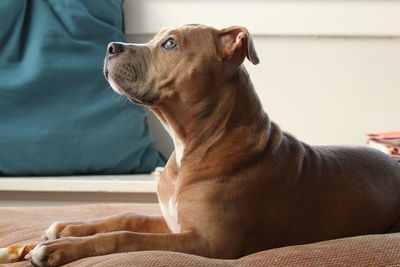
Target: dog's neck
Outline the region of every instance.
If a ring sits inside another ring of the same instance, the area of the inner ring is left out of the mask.
[[[210,88],[210,91],[217,92],[217,95],[210,95],[194,105],[190,105],[178,99],[171,100],[170,102],[151,109],[156,115],[173,138],[175,149],[175,160],[178,168],[187,163],[190,157],[190,164],[199,164],[204,157],[212,157],[215,155],[222,158],[240,154],[244,146],[248,147],[248,153],[252,150],[262,149],[267,140],[267,131],[270,126],[270,122],[262,107],[259,99],[255,92],[254,88],[244,67],[240,67],[235,75],[228,81],[223,84],[218,85],[219,88]],[[254,138],[242,138],[249,135],[254,136]],[[234,147],[238,146],[238,152]],[[247,145],[242,142],[249,142]],[[236,145],[240,142],[240,146]]]

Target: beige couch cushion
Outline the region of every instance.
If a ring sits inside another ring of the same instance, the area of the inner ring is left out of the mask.
[[[84,259],[65,265],[70,267],[75,266],[162,266],[249,266],[331,266],[353,266],[358,267],[375,266],[400,267],[400,233],[395,234],[373,235],[334,240],[299,246],[293,246],[259,252],[236,260],[223,260],[211,259],[187,254],[162,251],[149,251],[114,254]],[[149,214],[159,214],[159,206],[152,204],[97,204],[90,205],[55,207],[17,208],[0,208],[0,248],[12,245],[32,244],[41,241],[40,237],[45,229],[54,221],[90,219],[130,211]],[[4,266],[16,267],[25,266],[27,262],[9,264]]]

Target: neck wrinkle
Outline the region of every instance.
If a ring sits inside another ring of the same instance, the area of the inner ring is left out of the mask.
[[[209,106],[205,110],[202,106],[199,111],[199,115],[190,123],[191,128],[188,128],[188,133],[185,150],[187,156],[192,155],[190,162],[197,164],[201,162],[203,158],[209,157],[215,152],[219,155],[234,158],[243,153],[243,147],[249,153],[257,153],[261,151],[266,147],[269,137],[268,133],[271,126],[271,122],[266,114],[244,67],[240,67],[233,78],[218,86],[215,91],[220,93],[218,96],[214,96],[208,100]]]
[[[267,134],[271,124],[268,117],[264,111],[246,71],[244,67],[239,69],[232,79],[222,84],[215,86],[219,88],[210,89],[218,94],[206,97],[188,110],[187,105],[184,110],[182,103],[171,103],[173,108],[164,105],[158,109],[160,115],[155,112],[166,128],[172,130],[177,135],[184,146],[183,159],[191,155],[191,163],[197,164],[201,162],[203,158],[216,150],[224,154],[232,154],[239,153],[235,148],[235,144],[225,141],[228,140],[241,143],[238,149],[242,150],[244,146],[252,149],[258,146],[261,148],[265,146],[268,138]],[[242,138],[250,135],[254,135],[254,138]]]

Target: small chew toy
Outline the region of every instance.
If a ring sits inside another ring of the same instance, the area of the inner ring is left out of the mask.
[[[12,246],[4,248],[0,248],[0,264],[6,263],[10,263],[22,261],[25,261],[24,257],[32,250],[37,246],[36,244],[34,245]]]

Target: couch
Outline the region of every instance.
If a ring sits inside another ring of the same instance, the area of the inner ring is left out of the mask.
[[[162,251],[147,251],[113,254],[83,259],[66,265],[70,267],[75,266],[81,267],[98,266],[191,266],[195,267],[206,266],[316,266],[343,266],[362,267],[373,266],[400,267],[400,233],[371,235],[339,239],[304,245],[292,246],[268,250],[249,255],[238,259],[228,260],[211,259],[203,257],[181,253]],[[33,244],[41,241],[40,237],[45,229],[54,221],[90,219],[130,211],[148,214],[161,214],[157,204],[90,204],[85,205],[54,207],[6,207],[0,208],[0,247],[14,245]],[[27,262],[7,264],[1,266],[17,267],[26,266]]]

